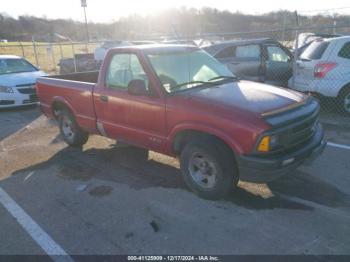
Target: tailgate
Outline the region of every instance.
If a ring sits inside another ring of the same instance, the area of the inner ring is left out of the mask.
[[[295,75],[296,76],[295,83],[298,86],[306,86],[311,83],[310,82],[314,80],[314,70],[316,62],[316,60],[306,61],[308,60],[298,60],[297,63]]]
[[[53,108],[55,104],[60,103],[69,108],[75,116],[80,126],[84,128],[86,126],[95,126],[95,115],[92,96],[93,89],[95,84],[91,83],[59,79],[45,77],[37,78],[36,89],[37,87],[37,95],[43,112],[49,117],[53,117]]]

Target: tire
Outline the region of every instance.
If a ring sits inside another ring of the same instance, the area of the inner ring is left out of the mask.
[[[86,143],[89,137],[88,133],[82,130],[77,123],[74,117],[68,110],[64,109],[60,112],[59,117],[59,126],[61,135],[66,143],[70,146],[75,147],[80,147]]]
[[[239,178],[237,166],[235,160],[231,151],[219,142],[212,139],[202,139],[193,141],[186,145],[182,151],[180,157],[180,165],[184,180],[188,187],[199,196],[202,198],[212,200],[217,200],[225,197],[236,188]]]
[[[339,98],[340,101],[339,102],[340,108],[342,113],[346,114],[346,115],[350,116],[350,86],[349,86],[347,87],[346,87],[342,90],[340,95]]]

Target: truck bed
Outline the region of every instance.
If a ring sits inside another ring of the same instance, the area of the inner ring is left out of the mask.
[[[92,71],[88,72],[82,72],[69,74],[59,75],[55,75],[47,77],[47,78],[54,79],[68,80],[75,81],[79,82],[92,83],[96,84],[98,80],[99,72],[100,71]]]
[[[41,108],[47,117],[54,118],[53,110],[60,102],[66,105],[69,109],[76,117],[76,119],[80,127],[89,132],[94,133],[96,132],[96,119],[93,101],[93,90],[98,78],[98,72],[85,72],[83,73],[78,73],[63,75],[58,75],[38,78],[36,83],[37,93]]]

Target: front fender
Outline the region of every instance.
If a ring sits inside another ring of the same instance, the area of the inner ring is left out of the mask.
[[[169,143],[168,144],[168,149],[170,152],[173,151],[173,145],[176,135],[183,131],[197,131],[209,134],[214,136],[220,139],[226,143],[236,154],[242,154],[244,151],[241,145],[231,136],[230,136],[221,130],[218,129],[218,128],[200,123],[182,123],[177,125],[172,129],[168,138]]]

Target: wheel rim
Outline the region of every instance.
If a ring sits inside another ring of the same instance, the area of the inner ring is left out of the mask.
[[[350,92],[349,92],[345,95],[344,100],[344,108],[346,112],[350,113]]]
[[[205,189],[211,189],[216,186],[217,178],[217,169],[215,163],[208,157],[203,154],[199,153],[194,153],[191,157],[189,163],[189,171],[192,178],[195,183],[199,186]]]
[[[62,130],[64,135],[69,141],[73,141],[75,133],[74,132],[74,128],[72,120],[65,116],[64,116],[62,120]]]

